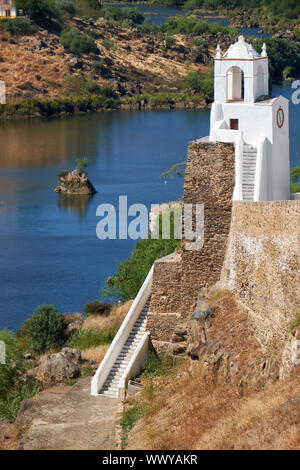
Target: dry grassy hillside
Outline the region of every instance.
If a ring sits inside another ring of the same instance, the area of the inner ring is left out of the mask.
[[[98,53],[77,57],[68,53],[60,43],[58,35],[39,28],[37,32],[29,36],[22,37],[12,36],[4,32],[0,32],[0,79],[5,81],[7,88],[7,100],[12,101],[30,97],[54,97],[64,93],[64,80],[67,74],[75,75],[82,74],[94,80],[100,85],[108,84],[121,95],[131,96],[140,92],[176,90],[176,85],[182,83],[187,74],[192,71],[207,71],[207,65],[194,63],[190,55],[190,45],[187,39],[177,36],[173,47],[167,48],[164,40],[160,37],[155,37],[144,36],[136,30],[107,26],[105,20],[99,20],[95,23],[74,18],[72,24],[83,32],[92,34],[95,39],[98,49]],[[102,59],[104,67],[102,72],[94,72],[93,63],[96,59]]]
[[[202,349],[199,360],[191,361],[187,358],[172,366],[167,365],[163,373],[147,374],[142,380],[144,387],[142,392],[127,402],[127,418],[140,417],[125,439],[128,449],[300,449],[300,366],[296,367],[291,375],[282,381],[278,381],[278,358],[280,354],[275,345],[268,351],[263,350],[255,338],[251,325],[246,315],[237,309],[232,294],[225,294],[210,300],[210,309],[213,313],[209,336],[210,346]]]

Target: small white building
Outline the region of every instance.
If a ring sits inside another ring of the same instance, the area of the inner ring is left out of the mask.
[[[223,56],[218,45],[215,59],[214,100],[211,111],[210,141],[217,142],[235,142],[235,179],[234,200],[255,201],[286,200],[290,198],[289,128],[289,103],[287,99],[281,96],[276,98],[269,96],[269,81],[268,58],[265,43],[260,55],[241,35],[235,44],[231,45],[227,52]]]

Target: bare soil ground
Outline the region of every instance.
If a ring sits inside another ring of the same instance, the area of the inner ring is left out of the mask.
[[[5,426],[0,443],[0,449],[15,450],[19,449],[30,450],[103,450],[116,449],[118,444],[117,429],[117,418],[121,411],[121,405],[119,400],[101,395],[97,397],[90,396],[90,385],[91,377],[86,377],[81,379],[73,386],[62,385],[53,387],[40,393],[31,399],[23,401],[16,423]]]

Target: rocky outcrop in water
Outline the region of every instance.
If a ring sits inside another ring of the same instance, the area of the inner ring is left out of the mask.
[[[60,182],[54,191],[57,193],[85,195],[91,195],[97,192],[92,184],[88,178],[85,172],[80,172],[75,169],[74,171],[64,172],[59,176]]]

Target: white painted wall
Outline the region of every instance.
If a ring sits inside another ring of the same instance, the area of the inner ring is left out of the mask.
[[[271,161],[272,163],[272,200],[286,200],[290,198],[290,159],[289,136],[289,103],[287,99],[281,96],[273,103],[273,133]],[[278,127],[276,118],[279,107],[283,108],[284,116],[284,125],[280,128]]]
[[[289,193],[290,175],[289,152],[289,117],[288,100],[283,97],[278,97],[257,102],[258,97],[269,94],[269,73],[267,52],[265,45],[259,55],[243,37],[239,37],[238,41],[230,47],[223,57],[218,45],[215,61],[214,101],[211,111],[210,141],[217,142],[234,142],[236,146],[236,185],[234,193],[234,200],[241,200],[240,185],[241,170],[242,164],[241,141],[258,149],[255,182],[254,200],[287,200],[291,197]],[[280,128],[277,123],[277,112],[281,106],[285,116],[284,125]],[[241,96],[241,75],[243,71],[244,77],[244,100],[237,101]],[[230,129],[230,119],[238,119],[238,130]]]

